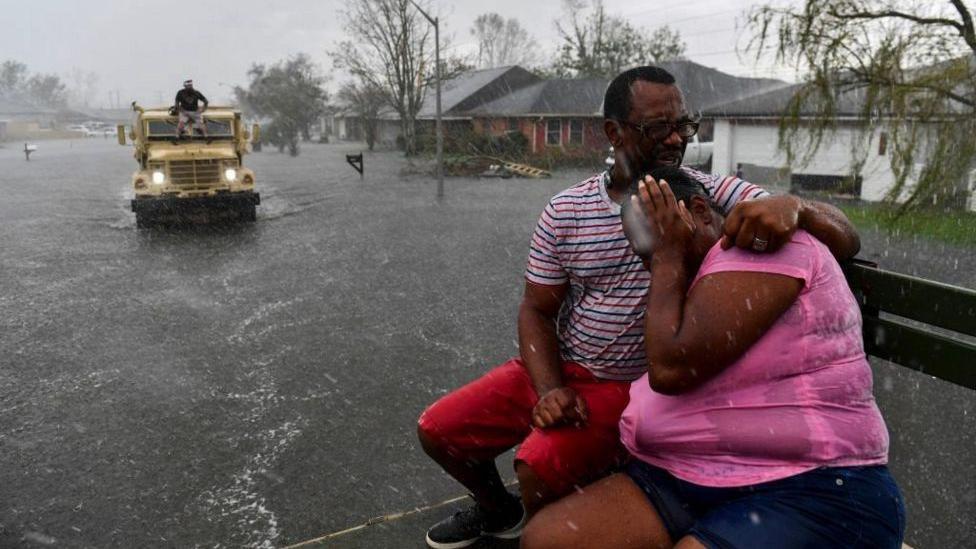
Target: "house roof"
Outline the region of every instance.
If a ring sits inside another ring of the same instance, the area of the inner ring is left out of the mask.
[[[553,79],[542,81],[518,90],[489,102],[474,106],[465,113],[474,116],[567,115],[599,115],[602,111],[602,103],[608,81],[604,79]]]
[[[775,117],[781,116],[787,109],[790,101],[801,88],[802,84],[795,84],[747,97],[715,105],[705,110],[703,116],[711,118]],[[837,99],[836,110],[838,116],[858,116],[863,105],[864,98],[863,89],[840,94]],[[813,114],[814,110],[808,108],[800,112],[800,116]]]
[[[518,66],[509,66],[464,72],[442,84],[442,115],[446,118],[469,118],[473,116],[517,116],[548,115],[601,116],[603,96],[610,79],[600,78],[571,79],[567,78],[544,80],[537,75]],[[659,64],[674,75],[692,111],[704,110],[714,105],[789,85],[779,80],[737,77],[687,60],[679,60]],[[433,119],[436,113],[436,95],[433,89],[428,89],[418,115],[419,119]],[[352,115],[348,105],[338,104],[337,115]],[[381,118],[397,119],[396,113],[390,109],[381,114]]]
[[[537,82],[485,103],[475,105],[463,114],[477,116],[562,115],[587,115],[600,116],[602,112],[602,102],[609,79],[599,78],[584,79],[553,79]],[[789,85],[781,80],[738,77],[686,60],[678,60],[659,64],[673,74],[684,95],[689,108],[693,112],[703,110],[714,105]]]
[[[803,84],[794,84],[768,90],[764,92],[719,103],[704,109],[703,115],[711,118],[779,117],[786,111],[792,98],[802,88]],[[866,90],[862,88],[842,92],[837,95],[835,107],[836,115],[842,117],[861,117],[866,99]],[[972,67],[976,62],[976,56],[966,56],[948,61],[913,70],[922,71],[940,70],[950,63],[956,63],[961,59]],[[804,103],[804,107],[798,114],[802,116],[815,115],[817,110]]]
[[[503,67],[470,71],[461,74],[443,83],[441,93],[442,114],[446,116],[458,116],[476,106],[504,96],[527,86],[540,82],[540,77],[518,66]],[[417,118],[433,118],[436,114],[436,91],[432,88],[426,91],[425,99]]]
[[[659,63],[659,66],[670,72],[683,92],[688,109],[693,112],[704,111],[715,105],[751,96],[790,85],[782,80],[762,78],[739,77],[687,60],[677,60]]]

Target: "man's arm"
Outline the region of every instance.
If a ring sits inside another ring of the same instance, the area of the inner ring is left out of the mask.
[[[843,260],[852,258],[860,251],[861,243],[856,229],[843,212],[835,206],[823,202],[801,199],[801,208],[799,216],[799,226],[824,243],[838,260]]]
[[[177,92],[177,93],[174,100],[174,104],[177,111],[178,112],[182,111],[180,97],[180,92]]]
[[[791,195],[779,195],[738,202],[725,219],[723,246],[726,250],[733,245],[757,251],[774,251],[789,241],[796,228],[802,228],[826,245],[838,260],[846,260],[856,255],[860,248],[860,239],[854,226],[838,208],[822,202],[804,199]],[[756,240],[768,242],[764,250],[756,249]]]
[[[206,111],[209,105],[209,103],[207,99],[201,92],[197,91],[197,95],[199,99],[203,102],[203,107],[200,112]]]
[[[755,251],[775,251],[788,242],[797,228],[802,228],[826,245],[838,260],[846,260],[856,255],[860,248],[860,240],[855,228],[838,208],[822,202],[804,199],[791,195],[771,195],[759,186],[739,178],[730,178],[685,168],[687,173],[702,182],[711,196],[714,204],[725,211],[726,218],[723,248],[727,249],[733,245]]]
[[[526,281],[525,291],[519,308],[518,328],[520,355],[539,398],[532,415],[533,423],[536,427],[543,428],[567,422],[586,422],[586,404],[572,389],[563,386],[556,326],[557,317],[569,287],[568,283],[557,285],[544,285]]]

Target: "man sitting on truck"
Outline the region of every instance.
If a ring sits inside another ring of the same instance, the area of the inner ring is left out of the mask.
[[[175,99],[175,108],[179,118],[177,128],[177,138],[183,137],[184,126],[188,121],[192,121],[194,128],[200,128],[205,138],[208,137],[207,132],[206,123],[202,115],[206,110],[208,106],[208,101],[202,93],[194,89],[192,80],[187,79],[183,84],[183,88],[177,92]],[[199,110],[199,102],[203,101],[203,108]]]

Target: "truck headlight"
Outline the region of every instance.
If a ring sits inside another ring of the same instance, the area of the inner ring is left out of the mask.
[[[237,169],[229,168],[225,170],[224,174],[227,181],[232,181],[236,180],[237,173],[236,170]]]
[[[157,170],[152,173],[152,180],[154,184],[163,184],[165,181],[165,174],[161,171]]]

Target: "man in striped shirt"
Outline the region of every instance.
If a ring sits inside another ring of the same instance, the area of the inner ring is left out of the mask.
[[[526,518],[545,504],[604,473],[622,456],[617,425],[629,394],[629,383],[646,371],[642,330],[650,274],[624,234],[619,206],[629,195],[629,186],[636,178],[659,166],[680,166],[687,141],[697,130],[697,124],[688,118],[681,93],[670,74],[657,67],[640,67],[623,72],[610,83],[604,101],[605,132],[615,151],[615,166],[554,196],[544,208],[530,244],[524,295],[517,318],[521,355],[437,401],[422,414],[417,431],[425,451],[470,491],[476,503],[433,526],[427,533],[427,544],[436,549],[465,547],[483,536],[517,538]],[[839,257],[853,257],[859,246],[858,236],[842,213],[831,206],[790,196],[770,196],[762,189],[737,177],[721,177],[682,167],[705,186],[715,204],[726,213],[726,246],[736,245],[761,252],[778,248],[800,226],[821,240]],[[494,463],[495,456],[520,443],[514,460],[523,503],[506,491]]]

